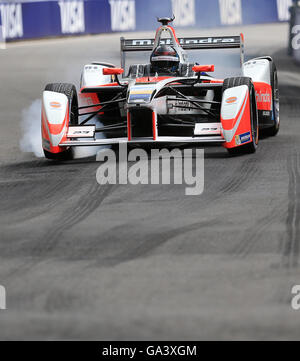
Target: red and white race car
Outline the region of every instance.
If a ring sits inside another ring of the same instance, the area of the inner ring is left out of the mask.
[[[121,67],[101,62],[95,62],[84,66],[81,78],[81,88],[78,94],[74,85],[61,83],[48,84],[43,92],[42,107],[42,144],[46,158],[63,159],[72,155],[72,147],[102,145],[124,143],[139,145],[150,143],[174,144],[179,143],[209,143],[220,144],[231,153],[254,153],[258,145],[259,128],[272,137],[279,131],[279,96],[276,66],[270,56],[257,58],[244,62],[244,35],[236,36],[177,38],[174,28],[169,25],[175,18],[159,18],[161,26],[157,29],[155,39],[121,39]],[[132,64],[126,67],[125,56],[130,52],[135,55],[147,57],[148,63]],[[221,75],[215,77],[208,75],[214,72]]]

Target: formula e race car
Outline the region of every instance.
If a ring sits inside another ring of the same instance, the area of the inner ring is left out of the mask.
[[[81,78],[81,88],[78,95],[74,85],[62,83],[47,84],[42,97],[42,144],[46,158],[54,159],[64,159],[72,154],[72,147],[82,146],[107,145],[125,143],[142,146],[148,143],[169,145],[195,143],[211,143],[223,145],[229,152],[234,154],[255,152],[258,146],[259,130],[274,137],[279,131],[279,97],[276,67],[271,57],[267,56],[257,58],[244,62],[244,35],[232,36],[177,38],[173,27],[169,25],[175,18],[158,18],[161,26],[157,29],[155,39],[121,39],[121,67],[101,62],[94,62],[84,66]],[[149,63],[140,62],[127,66],[126,55],[146,56]],[[208,74],[215,71],[215,77]]]

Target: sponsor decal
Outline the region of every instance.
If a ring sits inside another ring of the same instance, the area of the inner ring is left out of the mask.
[[[85,71],[90,72],[94,72],[94,73],[99,71],[100,69],[100,67],[96,65],[94,66],[85,66],[84,69]]]
[[[221,24],[226,25],[242,24],[242,11],[241,0],[219,0],[220,14]]]
[[[201,114],[201,109],[195,108],[192,106],[191,102],[190,102],[186,100],[178,100],[174,99],[170,96],[168,96],[167,103],[167,113],[170,114],[174,114],[174,115],[183,113],[184,114],[190,113],[191,114]],[[196,97],[191,97],[191,100],[196,99]]]
[[[111,8],[111,30],[116,31],[135,30],[136,26],[135,2],[136,0],[108,0]]]
[[[180,39],[180,43],[183,45],[194,44],[208,44],[227,43],[234,43],[236,39],[232,38],[216,38],[208,37],[210,38],[194,39],[187,39],[189,38],[184,39]]]
[[[61,107],[61,103],[55,101],[51,101],[53,102],[50,102],[50,106],[53,108],[60,108]]]
[[[219,123],[210,123],[212,124],[207,123],[205,124],[197,123],[195,126],[194,134],[197,135],[217,135],[221,134],[221,124]]]
[[[235,138],[236,145],[241,145],[247,143],[251,140],[251,137],[250,132],[246,132],[248,133],[244,133],[240,135],[236,135]]]
[[[0,6],[3,37],[5,39],[15,38],[19,38],[23,36],[23,32],[22,9],[22,4],[1,4]]]
[[[142,40],[144,39],[137,39],[139,40],[135,40],[129,41],[131,40],[126,41],[126,45],[129,46],[152,46],[154,44],[154,40],[148,39]]]
[[[269,93],[265,93],[259,92],[256,91],[256,99],[257,103],[270,103],[271,101],[271,95]]]
[[[61,22],[61,30],[63,34],[68,34],[81,33],[85,31],[84,7],[84,1],[60,1],[58,3],[60,8]]]
[[[241,145],[240,137],[237,135],[235,137],[235,142],[237,146]]]
[[[290,15],[289,8],[292,6],[293,0],[277,0],[277,5],[278,19],[281,21],[287,21],[290,19]]]
[[[191,109],[191,103],[188,101],[176,100],[172,102],[168,102],[168,108],[173,108],[174,105],[178,110],[178,111],[181,110],[188,112],[186,111],[191,111],[194,109]]]
[[[130,91],[129,102],[149,102],[153,93],[153,92],[155,89],[155,87],[151,86],[133,86]]]
[[[237,99],[237,97],[230,97],[226,99],[226,103],[231,104],[236,103]]]
[[[95,126],[70,126],[68,129],[67,137],[69,138],[76,137],[93,138],[95,134]]]
[[[136,103],[143,102],[145,103],[150,102],[151,97],[151,93],[144,93],[142,94],[131,94],[129,98],[129,103],[136,102]]]
[[[217,38],[209,37],[207,38],[178,38],[179,42],[181,46],[188,45],[215,44],[234,43],[239,42],[239,39],[235,38],[225,38],[227,37]],[[141,46],[145,46],[152,47],[154,44],[154,39],[127,39],[125,43],[125,46],[137,46],[137,47]],[[173,43],[171,39],[161,39],[160,42],[161,45],[173,45]]]
[[[195,16],[196,12],[195,11],[195,0],[172,0],[172,6],[173,14],[175,15],[175,19],[174,24],[177,26],[190,26],[195,25],[196,21]]]
[[[151,90],[134,90],[133,92],[132,90],[130,94],[133,95],[141,95],[148,94],[152,94],[153,91]]]

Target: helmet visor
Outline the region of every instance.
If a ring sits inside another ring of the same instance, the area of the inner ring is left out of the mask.
[[[152,62],[152,66],[154,70],[154,71],[165,72],[173,72],[177,70],[178,68],[179,62],[177,61],[171,60],[157,60]]]

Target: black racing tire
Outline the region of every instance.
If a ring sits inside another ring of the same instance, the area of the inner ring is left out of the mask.
[[[275,136],[278,134],[280,127],[280,115],[279,96],[278,79],[276,66],[274,62],[275,61],[272,61],[271,70],[271,75],[272,97],[273,101],[272,106],[273,109],[272,114],[272,119],[274,120],[274,124],[269,128],[267,128],[263,130],[263,134],[267,136]]]
[[[46,151],[48,150],[43,149],[45,157],[46,158],[50,160],[62,161],[71,160],[73,159],[73,153],[71,149],[72,148],[68,148],[64,151],[59,153],[53,153]]]
[[[46,85],[45,90],[48,91],[56,92],[64,94],[68,97],[69,103],[70,118],[69,125],[78,125],[78,99],[76,87],[72,84],[66,83],[51,83]],[[66,150],[60,153],[52,153],[44,149],[44,154],[47,159],[56,160],[60,161],[63,160],[68,160],[73,159],[73,153],[71,148],[67,148]]]
[[[235,155],[248,154],[255,153],[257,149],[258,145],[259,135],[258,116],[256,100],[255,91],[253,83],[250,77],[236,77],[234,78],[228,78],[224,80],[223,87],[223,93],[227,89],[243,85],[247,85],[249,89],[250,99],[250,108],[251,124],[252,142],[250,143],[233,148],[227,149],[230,155]]]

